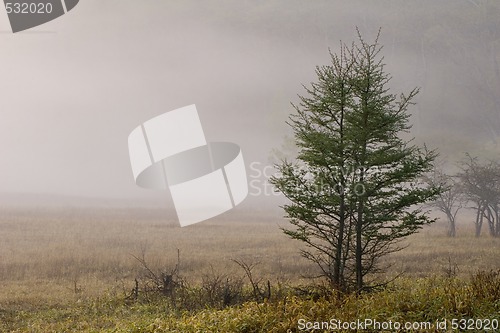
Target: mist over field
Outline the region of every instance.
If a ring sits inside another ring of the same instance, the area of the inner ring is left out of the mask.
[[[6,8],[0,8],[0,332],[246,332],[351,331],[319,325],[366,320],[423,325],[406,331],[453,332],[461,320],[472,320],[476,329],[500,330],[500,75],[500,1],[492,0],[318,0],[229,1],[74,0],[61,3],[78,5],[56,20],[13,34]],[[177,177],[170,187],[205,178],[209,166],[197,169],[198,155],[189,154],[191,164],[181,166],[156,157],[152,147],[167,139],[158,128],[154,145],[144,122],[164,113],[195,103],[203,129],[193,141],[230,142],[231,156],[207,145],[197,152],[210,157],[212,170],[231,159],[232,169],[220,168],[218,181],[179,192],[187,213],[206,213],[224,206],[227,212],[201,222],[189,215],[184,229],[175,191],[144,190],[135,183],[134,173],[140,177],[139,185],[150,185],[150,176]],[[318,83],[300,122],[293,123],[303,136],[296,138],[286,122],[312,83]],[[378,57],[372,53],[377,36],[385,66],[382,71],[393,77],[386,87],[377,67],[364,64]],[[399,96],[420,89],[408,109],[411,130],[406,134],[405,98],[387,99],[380,86]],[[281,164],[281,175],[271,180],[289,199],[278,193],[269,181],[281,159],[297,157],[297,141],[303,145],[298,165]],[[328,73],[316,66],[332,65],[331,55],[346,51],[352,42],[359,46]],[[241,203],[246,183],[236,181],[240,146],[248,180],[248,196]],[[140,158],[131,167],[128,136],[135,129]],[[413,149],[412,145],[437,150],[438,158],[426,149]],[[155,163],[152,173],[139,173]]]
[[[8,198],[10,193],[17,193],[14,201],[50,195],[59,200],[64,196],[117,200],[127,199],[138,204],[171,207],[167,193],[140,189],[135,184],[131,173],[127,147],[127,138],[132,129],[152,117],[185,105],[196,103],[207,140],[236,142],[241,146],[249,175],[251,162],[269,165],[273,149],[280,149],[289,130],[285,122],[303,87],[315,79],[315,66],[329,63],[329,50],[337,52],[340,41],[349,42],[356,40],[356,26],[368,41],[372,41],[380,28],[386,69],[393,77],[391,84],[394,93],[407,92],[417,86],[421,90],[411,111],[413,128],[411,134],[416,140],[440,151],[442,158],[452,163],[462,158],[465,151],[492,158],[499,154],[500,111],[500,7],[496,1],[320,1],[316,2],[296,1],[181,1],[101,1],[89,0],[80,3],[77,9],[64,17],[24,33],[8,34],[8,21],[4,12],[0,12],[0,89],[2,96],[0,107],[0,149],[2,156],[0,167],[0,192]],[[253,200],[249,197],[242,207],[251,208]]]

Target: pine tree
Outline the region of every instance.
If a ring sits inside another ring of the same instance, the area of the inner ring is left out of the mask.
[[[333,287],[341,291],[362,290],[371,286],[371,282],[365,281],[365,275],[381,271],[379,259],[385,255],[399,250],[397,244],[399,240],[415,232],[424,225],[433,222],[422,209],[420,205],[434,198],[442,189],[421,182],[421,176],[432,169],[436,153],[415,146],[401,138],[401,134],[410,130],[409,117],[407,110],[418,90],[414,89],[407,96],[390,94],[387,85],[391,77],[385,73],[377,37],[373,44],[366,44],[358,32],[359,44],[342,44],[339,55],[331,54],[331,65],[315,68],[318,80],[306,89],[307,97],[301,96],[299,105],[294,105],[296,113],[291,116],[288,124],[292,127],[299,150],[296,162],[283,161],[278,167],[279,175],[270,180],[291,202],[283,207],[294,228],[283,230],[289,237],[303,241],[307,246],[302,251],[303,256],[316,263]]]

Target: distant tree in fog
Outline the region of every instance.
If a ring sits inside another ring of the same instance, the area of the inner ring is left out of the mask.
[[[485,219],[488,223],[489,231],[491,236],[496,237],[500,237],[500,213],[499,209],[500,203],[500,163],[493,161],[489,161],[485,163],[480,163],[477,157],[473,157],[467,154],[467,158],[461,165],[462,171],[458,174],[461,184],[462,191],[469,201],[474,204],[473,208],[476,212],[475,227],[475,233],[476,237],[480,237],[482,226]]]
[[[430,202],[429,206],[436,208],[447,216],[448,224],[448,236],[452,237],[456,237],[456,220],[458,212],[463,208],[466,202],[465,196],[464,196],[460,185],[454,177],[446,174],[442,169],[436,168],[435,167],[434,172],[424,178],[429,185],[442,188],[442,192],[437,197],[434,201]]]

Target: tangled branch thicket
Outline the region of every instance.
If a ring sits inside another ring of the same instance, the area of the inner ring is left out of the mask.
[[[211,266],[211,270],[201,276],[201,281],[199,285],[191,286],[186,278],[182,276],[180,268],[180,250],[177,251],[177,262],[173,268],[155,268],[146,260],[146,252],[143,247],[139,256],[131,255],[139,264],[138,276],[134,281],[134,287],[126,294],[125,298],[128,302],[133,301],[153,301],[159,297],[168,299],[173,308],[190,310],[201,309],[208,307],[219,309],[251,301],[260,302],[267,300],[271,300],[271,296],[281,297],[287,287],[280,284],[275,287],[271,286],[271,281],[256,277],[253,270],[260,263],[256,262],[249,263],[241,259],[230,259],[245,272],[243,276],[218,272]],[[245,285],[245,277],[249,282]]]

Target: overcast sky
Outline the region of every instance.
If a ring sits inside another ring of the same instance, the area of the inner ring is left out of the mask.
[[[356,25],[370,42],[381,26],[386,67],[394,78],[391,84],[396,94],[420,85],[422,90],[413,109],[414,135],[420,141],[429,141],[443,151],[445,156],[459,156],[461,149],[489,149],[496,146],[499,111],[500,80],[495,75],[496,62],[500,60],[500,11],[496,1],[338,1],[220,1],[84,0],[69,13],[53,21],[25,32],[12,35],[5,10],[0,10],[0,193],[40,193],[95,197],[155,198],[159,193],[140,189],[134,183],[128,156],[127,137],[136,126],[157,115],[190,104],[196,104],[208,141],[228,141],[240,144],[247,165],[254,161],[266,162],[272,149],[278,147],[287,131],[284,121],[292,109],[289,104],[314,78],[314,66],[329,63],[328,47],[335,53],[341,40],[348,42],[356,39]]]

